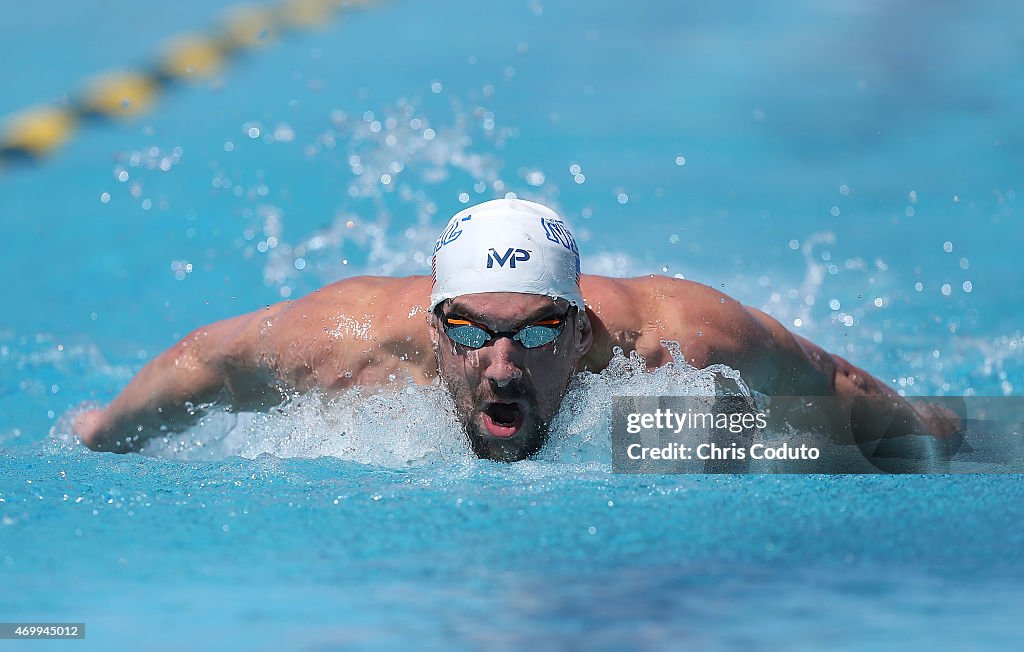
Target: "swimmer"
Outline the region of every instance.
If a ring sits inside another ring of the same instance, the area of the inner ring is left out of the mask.
[[[203,413],[193,405],[220,404],[235,410],[260,410],[279,404],[287,393],[320,389],[332,395],[354,386],[388,385],[413,379],[418,384],[442,383],[447,387],[474,452],[481,457],[508,462],[527,458],[542,448],[573,374],[605,370],[616,348],[641,355],[652,370],[673,360],[662,340],[678,341],[687,362],[699,369],[718,362],[739,370],[749,387],[771,396],[837,396],[842,409],[821,418],[862,442],[913,433],[950,434],[956,426],[935,412],[919,412],[878,379],[788,330],[768,315],[699,283],[657,276],[620,279],[581,274],[577,243],[565,222],[551,208],[526,200],[500,199],[467,208],[453,216],[435,244],[431,275],[401,278],[357,277],[335,282],[307,296],[196,329],[144,367],[108,406],[80,414],[74,428],[83,443],[94,450],[124,452],[138,449],[147,438],[192,426]],[[892,409],[883,414],[862,407],[879,399]]]

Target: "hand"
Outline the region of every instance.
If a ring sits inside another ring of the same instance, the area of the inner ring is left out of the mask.
[[[103,409],[93,409],[81,413],[76,418],[73,425],[74,432],[87,447],[95,449],[97,445],[97,439],[103,425]]]

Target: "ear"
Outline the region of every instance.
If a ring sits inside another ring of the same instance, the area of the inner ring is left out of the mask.
[[[593,344],[593,329],[588,314],[584,311],[577,312],[577,340],[578,344],[576,350],[577,358],[582,358],[589,351]]]
[[[438,350],[439,344],[438,321],[436,316],[433,312],[429,312],[426,318],[428,326],[432,348],[436,353]]]

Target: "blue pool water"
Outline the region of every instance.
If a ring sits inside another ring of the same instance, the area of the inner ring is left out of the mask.
[[[97,454],[78,447],[68,435],[68,419],[81,405],[106,402],[152,357],[198,325],[290,298],[351,274],[424,274],[435,233],[460,206],[510,193],[555,205],[579,232],[585,273],[679,275],[720,288],[912,395],[1020,396],[1024,386],[1020,182],[1024,161],[1022,49],[1014,29],[1024,11],[1009,4],[792,2],[785,10],[700,3],[524,2],[377,3],[233,61],[213,82],[172,88],[148,115],[122,124],[88,126],[51,160],[0,170],[3,302],[0,318],[0,621],[85,621],[85,642],[40,644],[105,650],[127,640],[144,649],[474,648],[878,648],[1005,648],[1021,639],[1023,526],[1019,476],[625,476],[610,473],[606,417],[611,392],[647,389],[660,378],[589,378],[539,459],[506,466],[472,459],[436,389],[353,398],[324,406],[304,398],[271,415],[215,415],[201,428],[136,455]],[[229,2],[45,2],[5,6],[0,43],[0,114],[60,99],[93,73],[147,63],[167,36],[210,28]]]

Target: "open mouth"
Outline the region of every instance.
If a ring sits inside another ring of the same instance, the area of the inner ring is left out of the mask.
[[[492,402],[487,404],[482,414],[482,419],[485,427],[490,435],[501,438],[511,438],[518,432],[523,423],[524,414],[518,403],[510,403]]]

